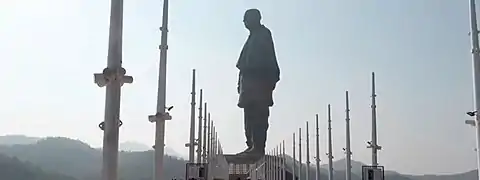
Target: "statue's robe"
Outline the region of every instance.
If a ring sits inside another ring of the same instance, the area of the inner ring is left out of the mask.
[[[247,106],[273,106],[274,102],[273,101],[272,93],[275,88],[276,84],[280,79],[280,72],[277,60],[272,36],[269,29],[262,25],[261,27],[251,30],[250,29],[250,34],[242,50],[236,66],[240,70],[238,85],[239,99],[238,106],[243,109]]]

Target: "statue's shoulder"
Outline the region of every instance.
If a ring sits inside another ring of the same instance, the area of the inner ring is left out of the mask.
[[[271,33],[270,29],[263,25],[262,28],[262,32],[266,34],[271,35]]]

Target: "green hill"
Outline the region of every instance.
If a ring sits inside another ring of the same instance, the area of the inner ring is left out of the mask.
[[[75,178],[64,175],[53,173],[48,173],[37,167],[33,165],[28,163],[22,162],[19,159],[6,156],[0,154],[0,174],[2,180],[76,180]]]

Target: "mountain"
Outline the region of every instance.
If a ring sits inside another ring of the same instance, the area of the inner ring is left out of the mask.
[[[30,137],[23,135],[7,135],[5,136],[0,136],[0,145],[10,145],[27,144],[32,144],[36,142],[41,138],[34,137]]]
[[[478,178],[477,170],[474,170],[463,173],[447,175],[422,175],[410,176],[410,178],[417,180],[477,180]]]
[[[40,140],[33,144],[12,145],[6,146],[7,145],[0,146],[0,154],[4,154],[11,157],[16,157],[21,161],[27,161],[49,172],[59,173],[76,178],[79,180],[99,180],[102,163],[102,152],[89,146],[89,145],[80,141],[61,137],[50,137]],[[153,167],[154,151],[147,151],[143,152],[119,152],[119,175],[120,179],[131,180],[139,180],[150,179],[153,173]],[[184,174],[185,161],[168,155],[164,157],[165,171],[165,175],[164,179],[171,179],[174,177],[182,177]]]
[[[37,179],[30,177],[25,178],[35,180],[44,180],[43,177],[47,176],[49,180],[78,180],[100,180],[100,173],[102,162],[102,154],[101,150],[95,149],[82,141],[61,137],[38,138],[38,139],[28,137],[16,136],[22,142],[18,142],[0,136],[0,139],[4,139],[3,145],[0,144],[0,179],[5,180],[1,177],[11,177],[9,176],[3,176],[5,170],[18,167],[19,171],[28,174],[36,174]],[[153,173],[153,165],[154,153],[151,149],[146,151],[125,151],[119,152],[119,180],[150,180]],[[404,175],[393,171],[385,172],[385,179],[390,180],[477,180],[477,171],[472,171],[450,175]],[[185,161],[177,157],[167,155],[164,157],[165,179],[180,178],[184,176]],[[334,162],[334,180],[345,180],[345,158]],[[352,161],[352,180],[361,180],[361,168],[364,164],[357,161]],[[123,148],[130,148],[130,150],[141,150],[147,146],[140,143],[130,142],[123,145]],[[321,165],[321,179],[328,179],[327,165]],[[287,169],[292,170],[293,158],[287,155]],[[311,164],[310,172],[311,176],[308,180],[313,180],[315,176],[315,166]],[[302,176],[305,177],[307,171],[305,163],[303,166]],[[166,148],[166,154],[172,154],[177,153],[171,149]],[[4,179],[7,180],[25,180],[23,179]],[[1,153],[8,156],[1,156]],[[8,164],[2,163],[8,161]],[[298,160],[296,169],[298,169]]]
[[[119,148],[121,151],[134,152],[139,152],[152,150],[153,149],[149,146],[138,142],[131,141],[127,141],[119,144]],[[177,157],[183,157],[182,155],[171,148],[169,147],[165,147],[164,151],[166,155]]]
[[[4,155],[0,155],[0,173],[3,180],[76,180],[75,178],[59,174],[46,172],[35,166],[31,164],[23,162],[16,158],[9,157]]]
[[[147,151],[152,149],[152,148],[144,144],[137,142],[131,141],[127,141],[119,144],[119,149],[123,151],[133,151],[131,152],[140,151]]]

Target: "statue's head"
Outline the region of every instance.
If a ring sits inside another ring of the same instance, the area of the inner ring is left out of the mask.
[[[261,14],[259,10],[257,9],[250,9],[245,12],[243,21],[246,28],[249,29],[251,29],[260,26]]]

